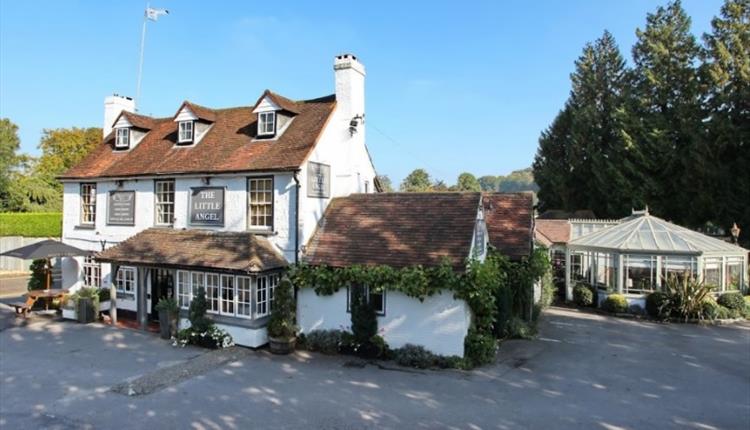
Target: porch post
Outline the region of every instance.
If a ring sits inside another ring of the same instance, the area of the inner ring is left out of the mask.
[[[566,301],[572,301],[573,299],[571,281],[571,259],[570,248],[566,245],[565,252],[565,284],[566,292],[565,290]]]
[[[147,317],[148,313],[146,307],[146,274],[148,269],[141,267],[137,267],[137,277],[138,279],[136,291],[137,297],[137,319],[139,322],[142,330],[147,330]]]
[[[117,325],[117,294],[116,285],[117,273],[119,269],[119,264],[115,263],[111,263],[110,282],[110,312],[109,312],[112,325]]]
[[[618,258],[618,269],[617,290],[618,294],[623,294],[623,289],[624,279],[627,274],[626,268],[624,266],[624,258],[622,254],[617,254]]]

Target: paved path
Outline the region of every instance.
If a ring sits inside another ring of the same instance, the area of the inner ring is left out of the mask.
[[[27,275],[7,275],[3,276],[0,276],[0,298],[14,298],[19,297],[26,293],[29,276]]]
[[[269,428],[316,429],[402,428],[407,429],[463,428],[480,429],[551,428],[646,429],[659,428],[750,429],[750,324],[721,327],[647,323],[606,317],[553,308],[544,316],[539,340],[504,342],[496,365],[472,372],[383,370],[370,365],[363,368],[347,366],[348,358],[304,353],[277,358],[263,351],[247,351],[205,372],[206,353],[195,349],[175,349],[151,335],[103,326],[37,321],[25,327],[10,327],[0,332],[0,428],[130,428],[257,429]],[[200,361],[201,372],[145,395],[129,396],[109,390],[125,381],[140,381],[159,368],[189,371]]]

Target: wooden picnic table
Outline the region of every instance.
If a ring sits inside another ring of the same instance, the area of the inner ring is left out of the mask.
[[[38,299],[43,299],[46,301],[46,309],[48,309],[49,304],[49,300],[56,298],[64,298],[68,293],[68,291],[63,289],[39,289],[28,291],[25,295],[26,299],[24,302],[10,303],[15,309],[17,314],[21,314],[26,316]]]
[[[62,289],[39,289],[35,290],[31,290],[26,294],[29,299],[34,301],[35,302],[40,299],[44,299],[46,309],[50,308],[49,307],[49,301],[56,298],[63,298],[68,294],[68,290]]]

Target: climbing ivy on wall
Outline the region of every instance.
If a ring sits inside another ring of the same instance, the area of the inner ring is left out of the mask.
[[[531,257],[520,262],[512,262],[495,251],[491,251],[485,261],[468,260],[465,272],[456,272],[447,260],[435,267],[412,266],[401,268],[386,266],[364,266],[358,265],[340,268],[321,266],[297,265],[290,268],[289,277],[297,288],[311,288],[319,295],[331,295],[349,285],[366,285],[373,291],[396,291],[421,301],[441,291],[453,292],[455,298],[464,300],[471,309],[473,316],[472,325],[465,339],[466,358],[472,366],[484,364],[494,359],[496,325],[498,321],[505,321],[514,316],[531,316],[525,310],[531,308],[533,283],[548,270],[549,262],[544,251],[536,250]],[[508,307],[498,306],[498,297],[507,297]]]

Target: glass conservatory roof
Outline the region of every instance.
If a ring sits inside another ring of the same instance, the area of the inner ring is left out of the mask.
[[[581,249],[647,253],[691,254],[696,255],[706,254],[745,255],[748,251],[740,247],[674,224],[650,215],[647,210],[636,212],[621,223],[580,237],[569,242],[570,249]]]

